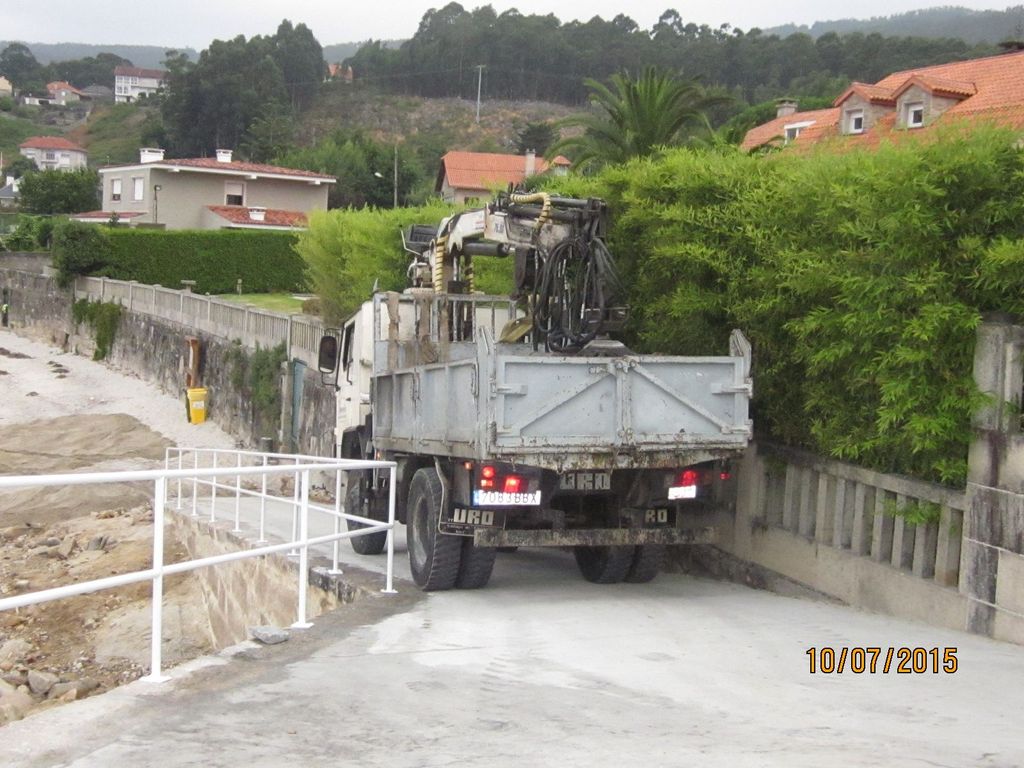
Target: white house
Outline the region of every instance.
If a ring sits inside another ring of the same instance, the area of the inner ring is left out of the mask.
[[[71,171],[86,168],[88,161],[88,155],[85,149],[62,137],[48,136],[38,136],[27,139],[19,145],[20,154],[33,160],[40,170],[52,170]]]
[[[149,96],[156,93],[163,85],[167,73],[162,70],[149,69],[127,66],[117,66],[114,71],[115,77],[114,95],[117,103],[133,102],[143,95]]]
[[[13,97],[13,87],[10,81],[2,75],[0,75],[0,97]]]

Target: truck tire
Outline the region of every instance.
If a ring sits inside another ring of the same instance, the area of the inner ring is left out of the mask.
[[[621,582],[626,576],[633,562],[635,546],[575,546],[574,553],[577,564],[581,573],[586,580],[593,583],[608,584]]]
[[[454,587],[459,573],[463,541],[460,537],[441,534],[437,528],[441,511],[443,491],[441,482],[434,468],[421,468],[414,474],[410,486],[407,510],[407,535],[410,569],[415,583],[425,591],[447,590]]]
[[[378,519],[379,515],[375,513],[374,506],[367,497],[365,486],[369,483],[370,470],[363,471],[350,471],[346,478],[346,512],[371,519]],[[354,551],[362,555],[377,555],[382,553],[386,545],[387,531],[380,531],[375,533],[353,537],[349,540]],[[359,530],[369,526],[350,520],[346,520],[347,531]]]
[[[636,546],[631,565],[625,577],[625,581],[629,583],[647,583],[653,580],[659,573],[663,565],[665,557],[665,547],[661,545],[654,544]]]
[[[471,538],[467,538],[462,542],[461,560],[455,586],[461,589],[477,589],[486,586],[492,574],[497,552],[494,547],[477,547]]]

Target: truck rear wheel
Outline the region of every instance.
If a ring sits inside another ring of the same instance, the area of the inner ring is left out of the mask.
[[[623,581],[629,571],[633,561],[635,546],[575,546],[574,553],[577,564],[581,573],[586,580],[593,583],[606,584],[617,583]]]
[[[459,574],[463,540],[459,537],[441,534],[437,528],[442,506],[443,488],[434,468],[421,468],[414,474],[410,486],[407,510],[407,535],[410,569],[415,583],[425,591],[447,590],[455,586]]]
[[[456,587],[463,589],[475,589],[484,587],[488,582],[492,574],[497,552],[495,548],[476,547],[471,537],[462,542],[461,560],[456,581]]]
[[[374,514],[376,505],[372,504],[367,494],[369,482],[370,470],[350,471],[346,479],[346,510],[349,514],[353,514],[371,519],[378,519],[380,514]],[[380,531],[375,533],[352,537],[349,541],[354,551],[359,554],[366,555],[379,555],[386,547],[387,531]],[[346,519],[346,526],[348,531],[358,530],[368,526]]]
[[[646,583],[652,581],[659,573],[663,565],[665,557],[665,546],[655,544],[653,545],[641,545],[636,547],[630,568],[625,577],[625,581],[631,583]]]

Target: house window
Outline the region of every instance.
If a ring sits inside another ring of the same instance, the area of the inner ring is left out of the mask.
[[[144,198],[144,177],[132,177],[133,187],[133,201],[142,201]]]
[[[240,206],[244,205],[244,184],[240,182],[225,182],[225,204],[228,205]]]
[[[111,199],[113,202],[117,202],[121,201],[122,189],[122,181],[119,177],[111,180]]]
[[[796,139],[800,134],[804,128],[814,125],[815,121],[811,120],[806,121],[796,122],[783,125],[784,137],[784,143],[788,144]]]
[[[49,161],[52,161],[56,159],[56,153],[54,152],[46,152],[45,155],[45,159]]]
[[[905,119],[906,127],[913,128],[922,127],[924,124],[924,104],[920,101],[906,104],[905,111],[906,109]]]
[[[860,109],[855,110],[851,110],[846,113],[846,133],[851,134],[860,134],[864,132],[864,111]]]

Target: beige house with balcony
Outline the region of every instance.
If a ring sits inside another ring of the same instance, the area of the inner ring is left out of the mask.
[[[72,218],[81,221],[107,222],[116,217],[120,224],[164,227],[168,229],[206,229],[241,228],[294,230],[306,227],[306,215],[313,210],[326,210],[329,186],[337,181],[334,177],[308,171],[245,162],[233,161],[231,150],[218,150],[216,158],[164,159],[163,149],[141,149],[139,163],[106,167],[99,170],[103,193],[103,210],[75,214]]]
[[[40,170],[49,170],[72,171],[86,168],[88,164],[88,154],[85,149],[62,137],[52,136],[38,136],[29,138],[19,145],[20,154],[32,160]]]

